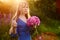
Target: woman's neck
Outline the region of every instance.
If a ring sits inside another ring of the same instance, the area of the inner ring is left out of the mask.
[[[26,19],[27,20],[25,16],[24,15],[20,15],[19,18],[26,23]]]
[[[25,17],[25,15],[19,15],[19,17]]]

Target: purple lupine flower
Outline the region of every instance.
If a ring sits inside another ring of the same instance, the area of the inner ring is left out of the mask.
[[[27,25],[30,26],[35,26],[33,25],[39,26],[40,22],[40,20],[37,16],[33,16],[27,19]]]

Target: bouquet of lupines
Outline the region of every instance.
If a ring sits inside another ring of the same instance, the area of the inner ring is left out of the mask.
[[[35,28],[37,33],[38,33],[36,27],[40,25],[40,20],[37,16],[33,16],[27,19],[27,23],[28,27],[30,27]]]

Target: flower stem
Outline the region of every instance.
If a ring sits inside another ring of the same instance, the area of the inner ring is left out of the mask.
[[[38,31],[36,27],[36,24],[35,26],[36,33],[38,36]]]

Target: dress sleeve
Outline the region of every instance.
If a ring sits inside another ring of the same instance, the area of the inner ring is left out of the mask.
[[[16,37],[18,35],[16,34],[11,33],[10,36],[12,37]]]

